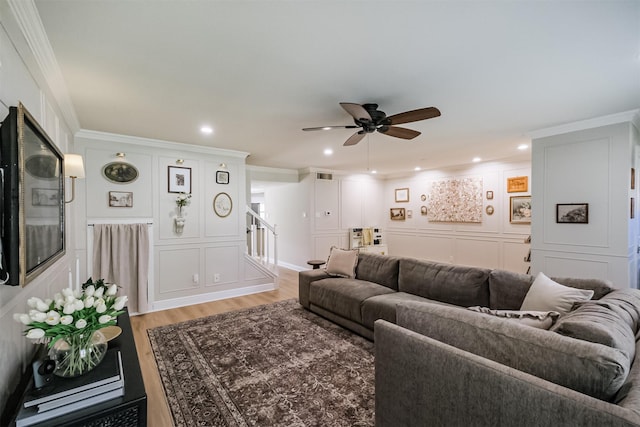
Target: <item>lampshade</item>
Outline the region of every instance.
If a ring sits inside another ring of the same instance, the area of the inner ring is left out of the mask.
[[[81,155],[75,154],[65,154],[64,159],[64,164],[65,176],[68,177],[85,178],[85,173],[83,163],[83,159]]]

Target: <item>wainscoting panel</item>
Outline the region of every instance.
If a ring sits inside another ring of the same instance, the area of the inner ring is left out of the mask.
[[[179,293],[197,288],[201,285],[193,282],[193,275],[200,273],[200,248],[187,248],[163,247],[158,249],[157,255],[158,267],[156,299],[157,300],[180,296]]]
[[[387,236],[387,243],[389,247],[389,255],[404,256],[435,261],[437,262],[452,263],[454,256],[454,241],[446,236],[441,237],[435,236],[427,236],[412,234],[405,234],[389,233]]]
[[[500,257],[501,253],[500,243],[495,240],[485,240],[462,238],[455,239],[455,259],[457,264],[480,267],[498,268],[501,266]]]
[[[238,246],[225,246],[223,247],[211,247],[205,248],[205,277],[203,282],[205,287],[214,286],[219,286],[225,284],[237,283],[239,279],[239,260],[240,258]]]

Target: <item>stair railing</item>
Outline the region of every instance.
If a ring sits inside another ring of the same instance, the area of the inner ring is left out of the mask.
[[[270,269],[274,271],[278,264],[277,237],[277,233],[276,224],[272,225],[267,222],[256,212],[248,205],[246,210],[247,216],[247,252],[250,256],[259,261]]]

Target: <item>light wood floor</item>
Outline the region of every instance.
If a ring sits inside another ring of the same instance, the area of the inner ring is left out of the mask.
[[[277,281],[278,289],[267,292],[173,309],[150,313],[132,317],[131,322],[147,396],[147,412],[148,416],[147,425],[155,427],[169,427],[173,425],[171,416],[147,334],[147,329],[197,318],[240,309],[298,297],[298,272],[280,268]]]

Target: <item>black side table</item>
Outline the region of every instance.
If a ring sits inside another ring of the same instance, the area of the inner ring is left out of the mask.
[[[314,268],[312,269],[320,269],[318,268],[326,263],[326,261],[320,260],[310,260],[306,262],[310,265]]]
[[[118,326],[122,329],[122,333],[117,337],[109,342],[109,349],[116,348],[120,350],[122,359],[125,382],[123,396],[107,401],[49,420],[33,425],[37,427],[55,426],[94,427],[132,427],[147,426],[147,398],[128,312],[127,311],[118,317]],[[22,406],[23,402],[21,398],[19,405]],[[32,380],[28,386],[32,388]],[[15,419],[11,425],[15,427]],[[94,369],[100,369],[99,365]]]

